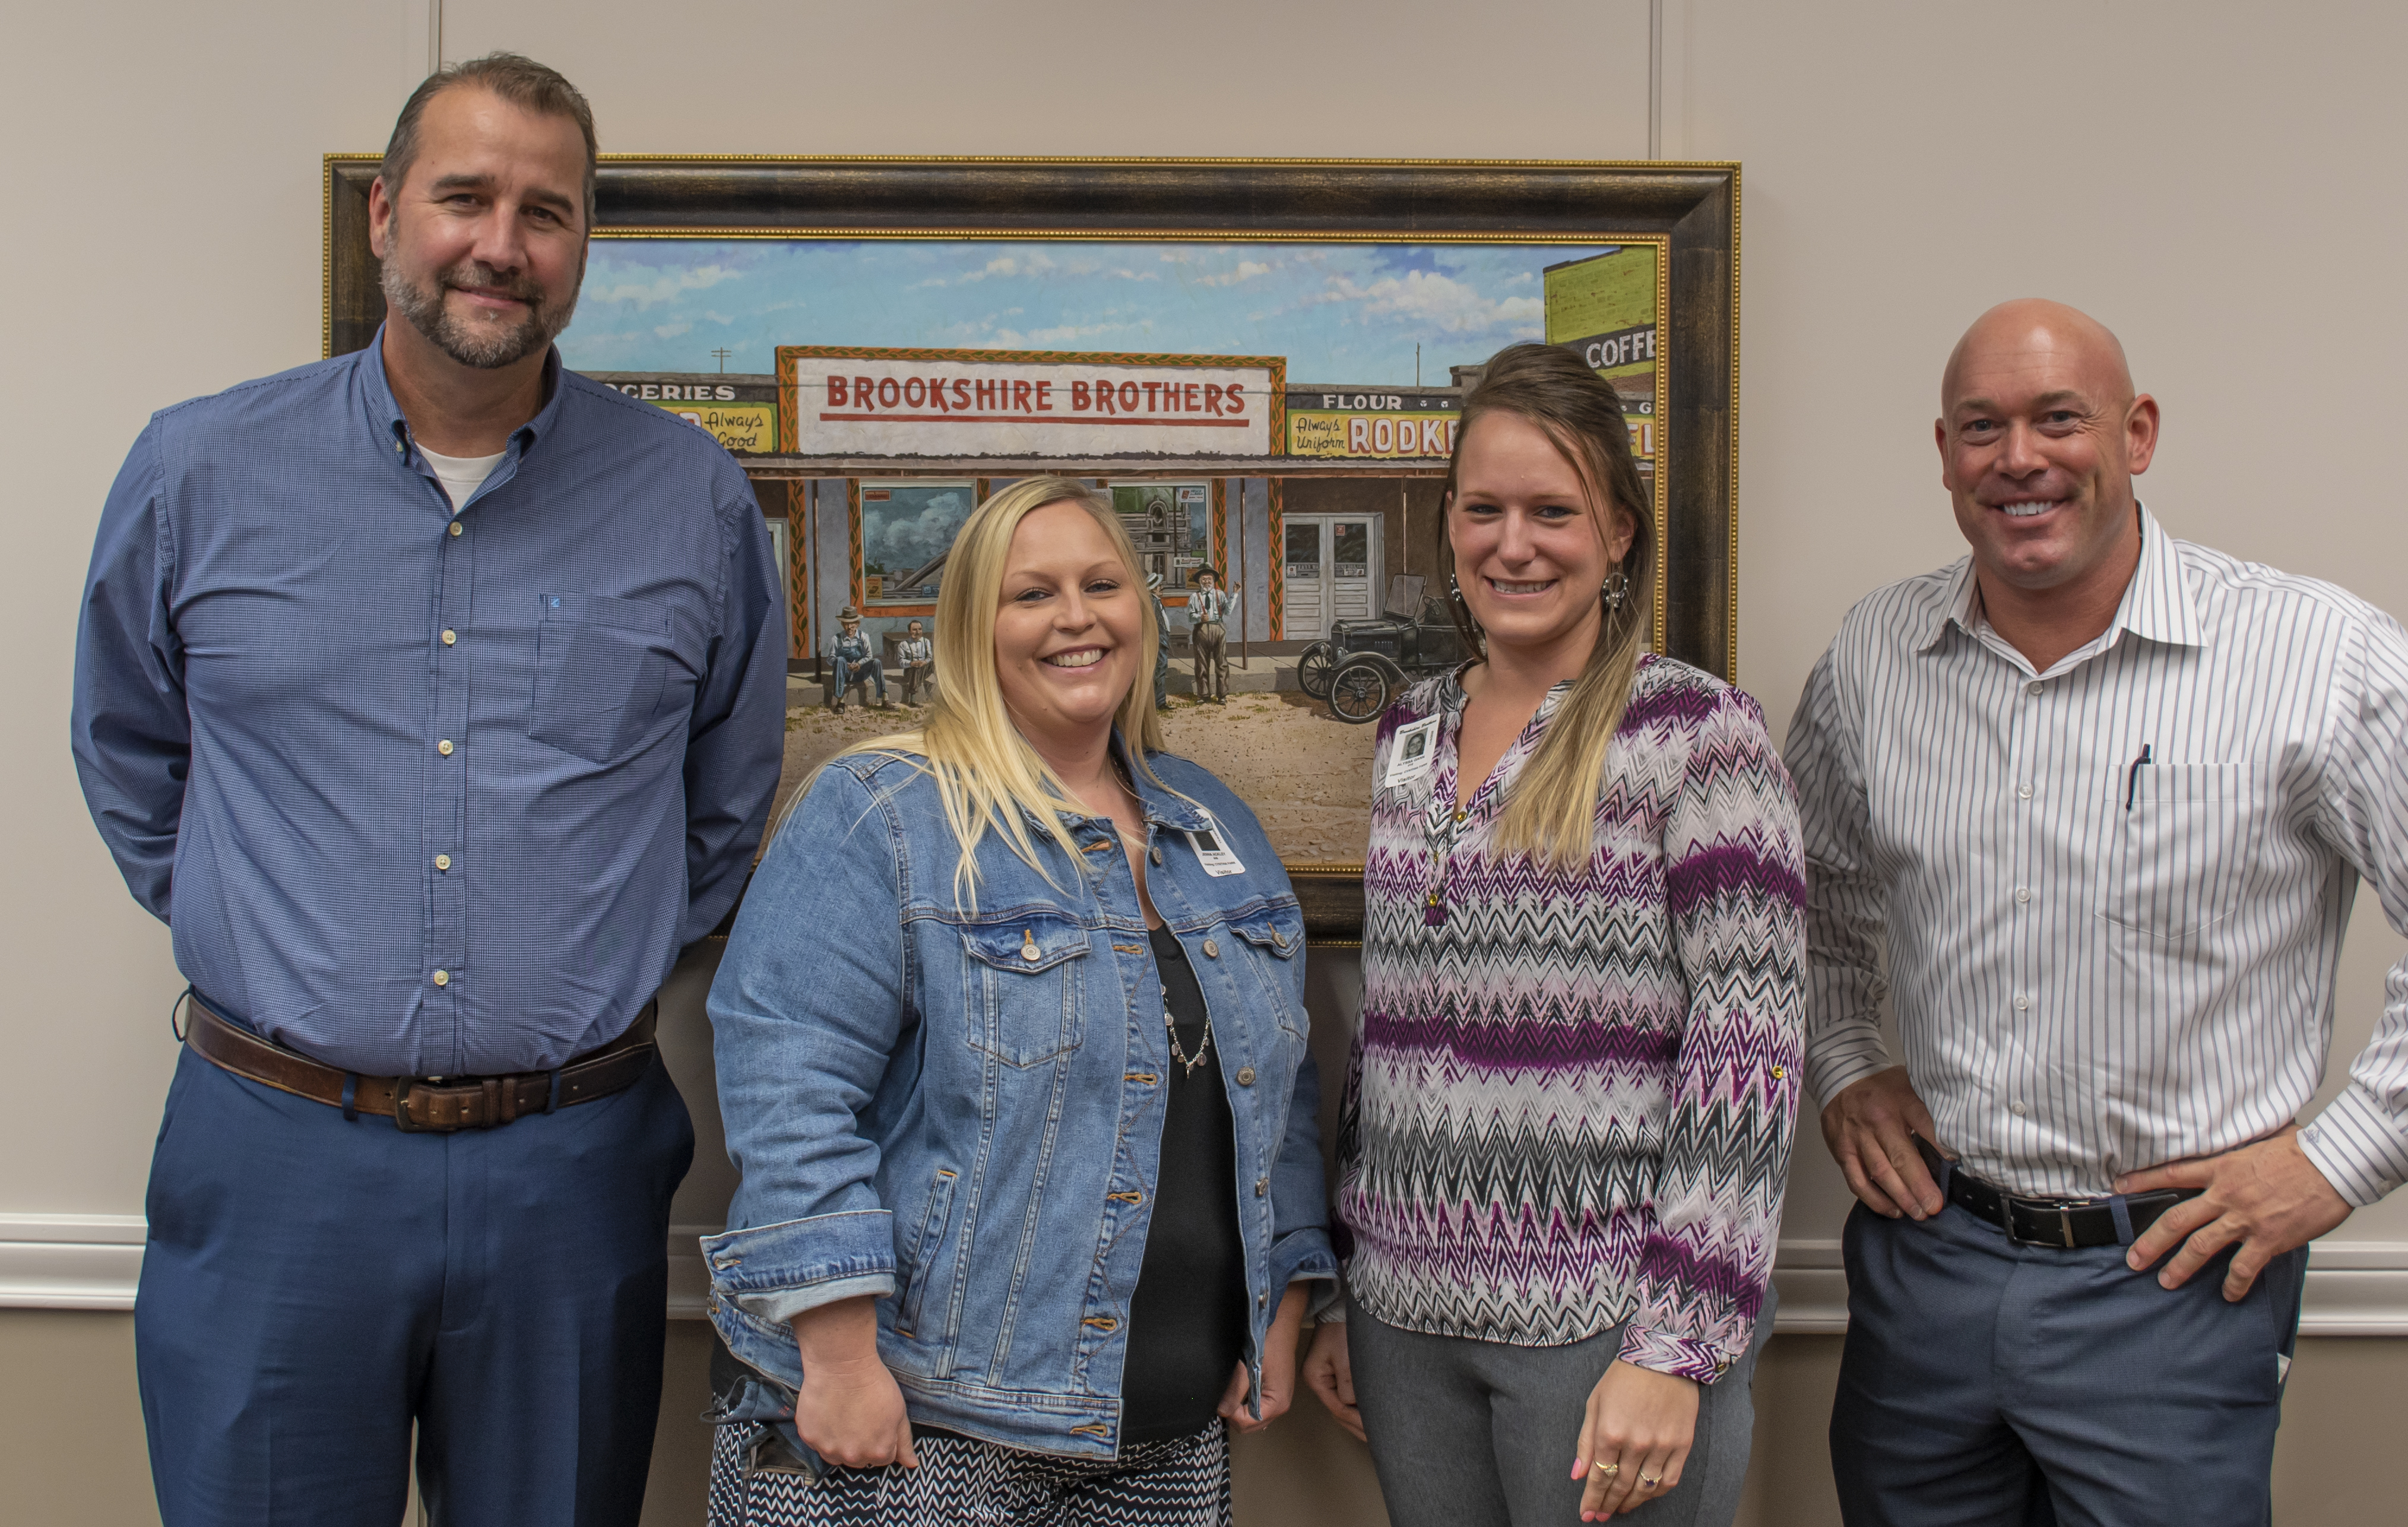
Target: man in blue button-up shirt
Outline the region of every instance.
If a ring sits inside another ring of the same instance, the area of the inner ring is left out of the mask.
[[[72,730],[87,801],[136,900],[167,922],[197,1005],[153,1165],[136,1343],[158,1491],[167,1523],[396,1519],[417,1424],[423,1488],[450,1520],[635,1522],[660,1387],[667,1203],[693,1149],[683,1103],[647,1048],[648,1002],[678,957],[734,904],[760,836],[780,765],[784,686],[779,587],[761,512],[738,465],[691,425],[563,370],[552,342],[573,310],[591,212],[594,134],[581,96],[548,68],[498,55],[431,78],[406,108],[370,203],[392,319],[370,348],[160,412],[136,442],[104,510],[82,615]],[[452,1133],[397,1130],[403,1116],[482,1126]],[[404,1081],[444,1078],[449,1115]]]

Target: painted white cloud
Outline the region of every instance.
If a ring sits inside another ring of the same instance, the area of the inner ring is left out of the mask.
[[[1229,286],[1270,273],[1273,267],[1270,264],[1241,260],[1234,269],[1216,275],[1198,278],[1195,284],[1206,286]]]
[[[1543,300],[1535,296],[1487,297],[1473,286],[1440,273],[1417,270],[1360,284],[1345,276],[1334,277],[1321,301],[1351,303],[1365,317],[1394,317],[1431,326],[1447,333],[1469,333],[1511,326],[1518,333],[1543,320]]]
[[[743,272],[715,264],[667,271],[648,281],[621,281],[618,284],[585,294],[588,300],[608,303],[632,303],[640,310],[673,300],[688,292],[707,289],[728,281],[740,280]]]
[[[1151,327],[1150,323],[1097,323],[1085,324],[1065,324],[1026,331],[1005,329],[996,331],[982,343],[987,347],[1002,349],[1029,349],[1039,350],[1068,347],[1104,335],[1135,331],[1140,332]]]

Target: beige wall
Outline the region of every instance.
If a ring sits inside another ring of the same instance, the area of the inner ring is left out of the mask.
[[[1957,330],[1987,302],[2036,291],[2084,304],[2121,331],[2168,424],[2144,495],[2179,533],[2352,587],[2395,613],[2408,612],[2408,539],[2387,470],[2408,305],[2383,277],[2408,227],[2394,172],[2408,112],[2393,76],[2408,26],[2397,6],[2330,3],[2269,8],[2225,0],[2037,0],[2017,8],[1842,0],[1668,0],[1666,154],[1744,162],[1741,677],[1783,726],[1806,670],[1847,603],[1871,585],[1957,555],[1928,440],[1937,365]],[[172,1048],[164,1016],[177,987],[163,931],[132,907],[82,812],[63,740],[76,597],[101,496],[150,410],[318,355],[321,293],[318,155],[377,147],[426,58],[427,0],[268,0],[205,7],[150,4],[23,7],[0,63],[0,125],[12,215],[0,345],[15,374],[0,430],[15,492],[5,699],[28,724],[0,774],[21,807],[0,822],[0,936],[12,973],[7,1106],[0,1111],[0,1297],[122,1265]],[[444,11],[447,57],[511,45],[560,65],[594,96],[607,149],[623,151],[1634,157],[1645,151],[1645,5],[1640,0],[1495,0],[1475,9],[1404,1],[1230,0],[1212,7],[1039,0],[1014,7],[740,0],[685,9],[617,0],[454,0]],[[125,1316],[16,1309],[0,1318],[0,1487],[24,1520],[146,1520]],[[2277,1478],[2290,1520],[2374,1520],[2383,1417],[2394,1413],[2408,1353],[2395,1341],[2313,1338],[2302,1348]],[[1828,1520],[1820,1439],[1834,1343],[1780,1337],[1763,1373],[1756,1520]],[[1307,1418],[1244,1449],[1240,1502],[1247,1522],[1369,1520],[1361,1456]],[[2356,1218],[2317,1260],[2334,1307],[2408,1333],[2408,1194]],[[695,1520],[699,1328],[680,1325],[652,1520]],[[2362,1041],[2401,944],[2365,899],[2345,961],[2340,1053]],[[1786,1239],[1804,1259],[1835,1235],[1841,1193],[1817,1144],[1802,1145]]]

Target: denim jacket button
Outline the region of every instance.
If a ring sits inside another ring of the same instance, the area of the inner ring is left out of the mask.
[[[1243,1066],[1236,1073],[1236,1079],[1242,1088],[1254,1086],[1256,1076],[1255,1069],[1251,1066]]]
[[[1162,866],[1165,862],[1165,857],[1162,848],[1157,844],[1149,848],[1149,856],[1151,862],[1156,866]]]
[[[1203,952],[1208,958],[1217,958],[1219,955],[1219,948],[1216,941],[1209,939],[1204,942],[1202,948]]]

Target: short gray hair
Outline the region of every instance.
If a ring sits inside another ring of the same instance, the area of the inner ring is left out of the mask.
[[[436,96],[453,86],[475,85],[538,115],[565,117],[578,125],[585,144],[584,210],[589,233],[595,218],[598,147],[591,108],[584,96],[559,72],[522,55],[497,50],[479,58],[450,65],[427,77],[405,103],[384,153],[379,175],[389,199],[395,198],[419,149],[419,127],[427,105]]]

